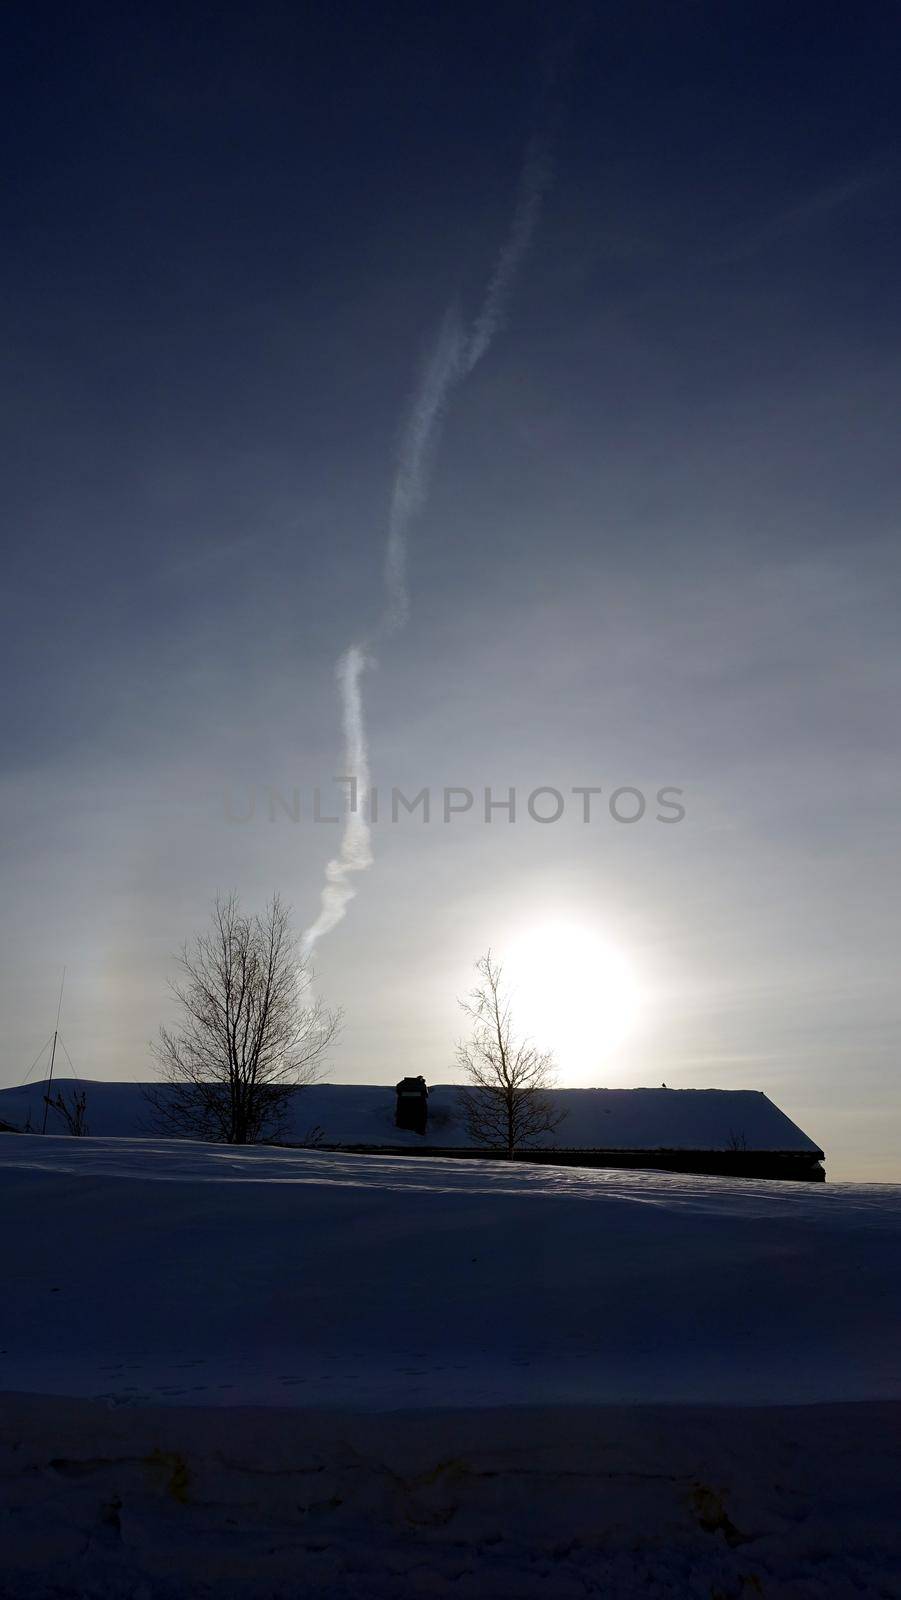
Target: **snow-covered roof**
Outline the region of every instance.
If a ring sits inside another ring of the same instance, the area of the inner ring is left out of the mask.
[[[554,1103],[567,1114],[554,1135],[539,1141],[546,1146],[582,1150],[727,1150],[823,1153],[763,1092],[750,1090],[565,1088],[553,1091]],[[320,1084],[305,1088],[296,1098],[286,1137],[300,1142],[313,1128],[320,1128],[324,1142],[335,1145],[464,1147],[469,1143],[459,1112],[457,1086],[444,1084],[430,1087],[426,1136],[395,1128],[395,1085]],[[86,1081],[90,1133],[101,1136],[134,1136],[151,1130],[141,1083]],[[21,1127],[30,1111],[32,1127],[41,1127],[43,1083],[0,1090],[0,1118]],[[51,1111],[47,1131],[62,1132],[57,1114]],[[76,1087],[72,1080],[57,1080],[64,1093]]]

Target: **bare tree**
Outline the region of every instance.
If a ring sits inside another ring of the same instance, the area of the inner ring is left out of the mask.
[[[468,1134],[475,1143],[495,1149],[502,1148],[511,1159],[519,1149],[528,1148],[542,1136],[554,1132],[567,1113],[556,1108],[548,1094],[555,1081],[552,1053],[540,1051],[529,1039],[519,1038],[514,1031],[510,1002],[502,988],[502,969],[489,952],[475,964],[480,983],[460,1005],[474,1026],[470,1039],[457,1045],[457,1063],[466,1075],[467,1085],[457,1093]]]
[[[48,1108],[57,1111],[62,1118],[71,1137],[83,1137],[89,1134],[86,1116],[87,1096],[86,1090],[73,1093],[71,1102],[67,1101],[60,1090],[54,1098],[45,1094],[43,1098]]]
[[[164,1082],[146,1090],[155,1131],[205,1140],[241,1144],[275,1138],[283,1129],[294,1092],[318,1078],[325,1053],[337,1034],[341,1017],[311,996],[312,973],[299,956],[287,908],[276,894],[261,916],[244,916],[235,894],[216,899],[209,930],[184,946],[178,959],[183,977],[171,986],[182,1010],[178,1028],[162,1028],[153,1050]]]

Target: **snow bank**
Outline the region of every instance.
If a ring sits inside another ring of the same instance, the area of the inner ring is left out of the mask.
[[[404,1600],[451,1593],[460,1600],[723,1596],[735,1600],[881,1600],[901,1594],[901,1389],[896,1334],[901,1306],[901,1189],[724,1180],[663,1174],[219,1147],[172,1141],[0,1136],[0,1590],[5,1600],[282,1600]]]
[[[640,1150],[725,1150],[737,1146],[750,1151],[817,1152],[818,1146],[760,1091],[693,1089],[560,1089],[553,1097],[567,1115],[555,1135],[541,1143],[579,1149]],[[303,1090],[297,1097],[287,1137],[300,1141],[316,1125],[330,1144],[466,1146],[469,1142],[459,1116],[455,1085],[438,1085],[430,1090],[427,1139],[394,1126],[395,1093],[393,1086],[319,1084]],[[95,1135],[139,1136],[147,1130],[148,1114],[141,1083],[87,1081],[89,1126]],[[0,1118],[22,1127],[29,1115],[33,1126],[41,1126],[43,1083],[0,1091]],[[48,1128],[62,1132],[57,1113],[51,1112]],[[71,1080],[59,1080],[65,1093],[78,1086]]]
[[[112,1403],[343,1405],[354,1409],[637,1401],[763,1403],[901,1397],[896,1334],[901,1307],[901,1188],[871,1186],[812,1186],[639,1172],[203,1145],[188,1142],[1,1135],[0,1145],[0,1254],[7,1291],[0,1317],[0,1389],[106,1398]]]

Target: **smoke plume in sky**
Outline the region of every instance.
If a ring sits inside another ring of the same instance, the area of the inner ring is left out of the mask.
[[[456,384],[469,374],[486,353],[505,320],[510,291],[537,224],[542,196],[549,180],[550,166],[546,153],[538,144],[531,146],[523,166],[510,230],[498,257],[481,306],[468,330],[455,307],[444,315],[402,435],[390,502],[385,562],[386,606],[375,634],[376,640],[396,634],[409,619],[410,603],[407,579],[407,554],[411,525],[427,503],[430,472],[447,403]],[[303,932],[302,953],[307,958],[318,941],[341,921],[356,891],[353,878],[372,864],[373,856],[368,816],[369,762],[361,683],[364,671],[373,659],[368,641],[354,643],[340,658],[337,669],[344,731],[344,775],[347,782],[344,827],[338,855],[327,864],[319,917]]]

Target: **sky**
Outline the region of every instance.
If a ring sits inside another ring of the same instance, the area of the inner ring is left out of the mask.
[[[204,926],[215,892],[236,889],[250,910],[277,891],[292,905],[298,932],[313,923],[342,825],[313,818],[338,815],[346,772],[336,663],[353,643],[371,648],[361,686],[370,771],[381,811],[345,917],[315,945],[316,987],[345,1018],[328,1074],[337,1081],[390,1082],[411,1071],[448,1082],[475,960],[489,947],[505,962],[522,1018],[555,1048],[565,1083],[763,1089],[826,1150],[829,1178],[901,1182],[898,950],[899,465],[901,214],[901,19],[893,6],[642,4],[275,5],[9,6],[2,21],[4,420],[1,1084],[19,1083],[52,1030],[65,966],[61,1036],[81,1077],[146,1079],[179,944]],[[446,315],[471,328],[509,236],[523,164],[538,141],[550,179],[491,346],[448,395],[421,505],[408,530],[409,621],[378,639],[389,506],[406,424]],[[431,818],[390,812],[392,788],[431,793]],[[539,788],[563,797],[557,821],[535,821],[527,804]],[[516,795],[516,819],[484,811],[485,790]],[[444,789],[472,791],[472,807],[443,820]],[[659,789],[681,790],[682,817],[660,821]]]

